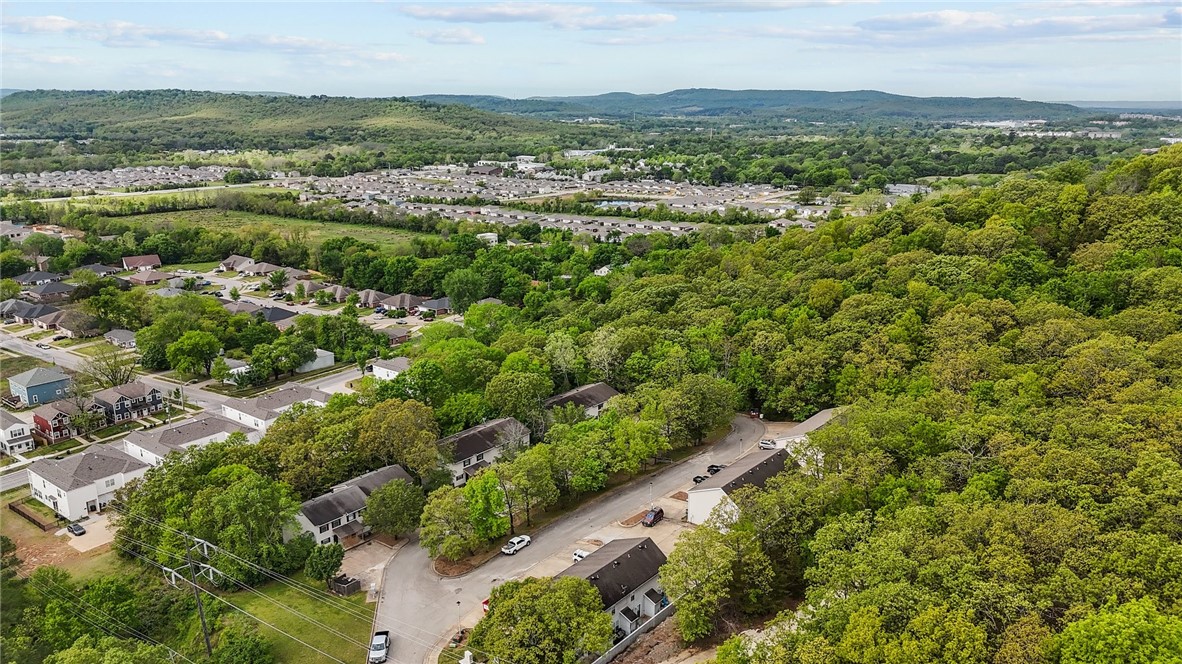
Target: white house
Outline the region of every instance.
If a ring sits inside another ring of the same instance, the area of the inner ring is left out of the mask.
[[[451,473],[454,486],[462,486],[471,477],[487,466],[509,448],[529,444],[529,430],[515,418],[508,417],[488,421],[455,434],[439,441],[440,448],[445,457],[450,457],[453,461],[445,465]]]
[[[76,520],[90,513],[101,511],[114,497],[114,492],[130,481],[143,476],[150,465],[128,455],[114,444],[92,445],[84,451],[61,459],[39,459],[27,468],[28,481],[32,496],[68,520]]]
[[[687,519],[690,523],[698,525],[706,522],[719,504],[724,506],[724,511],[728,508],[737,508],[728,495],[739,489],[748,486],[763,487],[769,478],[783,471],[790,457],[784,449],[776,450],[757,450],[738,460],[688,491],[688,501]]]
[[[318,544],[340,543],[347,549],[368,539],[370,531],[362,522],[361,515],[369,495],[379,488],[392,481],[404,481],[413,484],[413,479],[400,465],[389,465],[345,482],[332,488],[330,492],[304,502],[295,518],[300,530],[313,536]],[[288,539],[298,533],[288,532]]]
[[[370,368],[373,376],[378,379],[383,380],[392,380],[410,367],[410,362],[408,358],[402,357],[398,357],[388,360],[376,360],[371,363]]]
[[[231,433],[240,432],[245,433],[249,442],[257,442],[259,433],[241,424],[217,415],[207,413],[194,418],[151,430],[135,431],[128,434],[123,441],[123,449],[129,456],[154,466],[159,465],[169,453],[225,440]]]
[[[315,350],[315,358],[312,359],[295,369],[295,373],[305,373],[317,370],[331,367],[335,362],[335,356],[333,352],[317,348]]]
[[[491,232],[484,233],[480,233],[476,234],[476,238],[491,246],[496,246],[499,241],[499,237],[497,233]]]
[[[300,385],[290,385],[274,392],[249,399],[229,399],[222,405],[222,416],[263,432],[283,413],[299,402],[321,406],[328,403],[330,394]]]
[[[244,361],[231,358],[223,358],[229,370],[227,376],[223,379],[223,383],[230,384],[235,384],[238,377],[244,374],[250,373],[251,365]]]
[[[600,382],[579,387],[547,399],[544,404],[547,409],[552,409],[573,403],[583,407],[588,418],[597,418],[606,404],[613,397],[620,393],[606,383]]]
[[[613,540],[558,574],[555,578],[570,577],[585,578],[599,591],[606,611],[612,615],[613,628],[620,639],[634,631],[668,603],[659,578],[659,569],[666,561],[666,556],[649,537]]]
[[[16,417],[6,410],[0,410],[0,446],[5,454],[11,455],[32,450],[35,445],[32,435],[32,426]]]

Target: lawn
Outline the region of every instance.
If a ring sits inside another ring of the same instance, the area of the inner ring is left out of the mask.
[[[13,325],[4,326],[2,329],[10,333],[15,334],[24,331],[33,327],[31,324],[11,324]]]
[[[81,345],[95,343],[96,339],[92,337],[90,338],[67,338],[56,342],[52,342],[52,345],[61,348],[68,348]]]
[[[38,448],[24,454],[28,458],[33,458],[43,456],[49,456],[81,446],[82,442],[74,438]]]
[[[350,597],[329,599],[320,593],[315,594],[327,601],[320,601],[280,583],[275,582],[257,588],[261,595],[245,591],[222,596],[230,603],[323,651],[345,661],[363,661],[365,648],[352,643],[294,615],[281,607],[287,607],[308,616],[358,642],[369,643],[373,607],[365,602],[366,592],[356,593]],[[330,660],[269,627],[257,623],[241,613],[226,607],[226,613],[222,619],[223,625],[235,621],[245,624],[257,624],[259,632],[272,642],[276,661],[288,664],[319,664]],[[302,573],[292,576],[296,581],[318,589],[324,588],[324,584],[309,579]],[[329,602],[348,605],[354,614],[359,613],[365,617],[359,617],[330,606]]]
[[[27,335],[23,338],[30,341],[38,341],[47,337],[49,337],[59,333],[55,330],[45,330],[32,334]]]
[[[71,352],[81,355],[91,357],[108,347],[107,342],[101,340],[100,342],[81,347],[73,348]],[[134,355],[134,350],[127,350],[126,353]]]
[[[199,273],[204,273],[212,271],[219,265],[219,261],[211,261],[207,262],[187,263],[164,266],[160,270],[164,272],[176,273],[180,270],[184,269]]]
[[[412,237],[420,234],[404,230],[365,225],[324,222],[288,218],[244,212],[213,209],[194,210],[147,214],[121,218],[128,223],[139,224],[146,228],[158,228],[165,224],[190,224],[218,230],[236,229],[245,227],[270,226],[277,230],[298,229],[306,231],[310,245],[314,247],[328,239],[350,237],[365,242],[371,242],[386,248],[406,245]]]

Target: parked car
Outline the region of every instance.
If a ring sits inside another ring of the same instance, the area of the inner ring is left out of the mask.
[[[374,313],[377,314],[385,314],[387,310],[385,307],[379,306],[374,308]]]
[[[64,340],[68,338],[66,335],[57,335],[52,338],[52,341],[60,341]]]
[[[530,545],[532,539],[527,535],[522,535],[511,538],[501,550],[505,555],[515,555],[517,552]]]
[[[664,512],[662,508],[658,507],[654,507],[648,511],[640,522],[642,526],[648,527],[652,527],[664,519]]]
[[[590,555],[590,552],[580,549],[576,549],[572,555],[573,562],[577,563],[585,558]]]
[[[50,348],[52,347],[45,343],[38,343],[37,342],[36,347],[43,350],[47,350],[52,349]]]
[[[85,534],[86,532],[85,528],[81,524],[77,523],[72,523],[67,526],[66,529],[68,532],[76,536],[80,536]]]
[[[775,441],[771,439],[761,439],[758,444],[758,448],[761,450],[773,450],[778,448],[778,447]]]
[[[302,306],[305,306],[309,304],[309,302],[308,300],[304,300],[300,302],[301,307]]]
[[[711,476],[719,472],[728,466],[721,464],[712,464],[707,467],[707,471]]]
[[[403,325],[407,323],[408,322],[404,319],[397,319],[395,322],[396,324]]]
[[[387,661],[390,647],[390,640],[389,631],[377,631],[372,638],[368,658],[369,664],[380,664]]]
[[[703,475],[699,475],[692,478],[695,484],[699,484],[705,480],[709,479],[709,476]]]

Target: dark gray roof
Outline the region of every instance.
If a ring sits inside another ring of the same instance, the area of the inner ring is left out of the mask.
[[[10,385],[14,383],[27,388],[52,383],[65,380],[69,381],[69,376],[56,367],[38,367],[15,375],[9,378]]]
[[[404,293],[399,294],[388,297],[383,300],[382,304],[389,308],[393,308],[408,309],[418,305],[427,300],[427,298]]]
[[[114,404],[121,396],[130,399],[142,398],[148,395],[153,391],[159,392],[158,389],[137,381],[122,385],[116,386],[102,390],[93,394],[93,400],[109,404]]]
[[[689,492],[721,488],[725,493],[729,494],[738,489],[747,486],[763,487],[769,478],[783,471],[790,457],[784,449],[776,450],[757,450],[738,460],[713,476],[692,488]]]
[[[661,566],[666,562],[666,556],[649,537],[613,540],[557,575],[556,578],[571,576],[586,579],[599,591],[605,607],[610,607],[657,575]]]
[[[409,328],[396,326],[395,326],[376,329],[378,332],[392,339],[408,337],[410,332]]]
[[[598,382],[573,389],[546,400],[545,407],[552,408],[572,403],[585,407],[602,404],[620,393],[609,385],[602,382]]]
[[[49,459],[39,459],[29,466],[29,471],[45,479],[64,491],[68,491],[120,473],[125,473],[145,468],[149,465],[136,459],[111,444],[92,445],[84,451],[59,460]]]
[[[359,487],[350,486],[338,491],[334,491],[317,497],[302,503],[300,512],[315,526],[322,525],[364,508],[367,496]]]
[[[261,310],[261,306],[245,301],[241,301],[235,302],[231,300],[223,301],[224,308],[231,314],[237,314],[241,313],[252,314]]]
[[[352,486],[359,488],[367,496],[377,489],[394,480],[401,480],[413,484],[413,479],[400,465],[392,464],[349,480],[335,487],[334,491]]]
[[[297,314],[294,311],[280,307],[272,307],[264,306],[259,313],[265,321],[273,323],[293,317]]]
[[[511,429],[525,426],[514,418],[508,417],[488,421],[445,438],[440,441],[440,445],[445,448],[450,447],[453,451],[453,459],[457,461],[462,460],[479,453],[487,451],[502,443],[501,434]]]
[[[91,264],[76,268],[82,270],[87,270],[97,275],[102,276],[119,272],[121,270],[102,264]]]
[[[447,296],[439,299],[426,300],[416,305],[421,309],[432,310],[432,311],[445,309],[450,310],[451,306],[450,300]]]
[[[55,281],[38,285],[31,288],[28,292],[40,295],[52,294],[71,293],[76,290],[76,286],[66,283]]]
[[[42,271],[25,272],[12,278],[13,280],[22,285],[34,283],[40,281],[48,280],[55,281],[63,279],[65,275]]]
[[[327,403],[330,397],[327,393],[301,385],[296,384],[286,386],[274,392],[249,399],[230,399],[226,401],[225,405],[237,411],[247,413],[261,419],[270,419],[276,416],[277,412],[294,404],[308,400],[313,400],[322,404]]]

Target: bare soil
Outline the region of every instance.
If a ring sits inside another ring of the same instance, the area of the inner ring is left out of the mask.
[[[644,510],[625,519],[621,521],[620,520],[620,524],[627,527],[636,525],[636,524],[640,523],[643,518],[647,514],[648,510]]]

